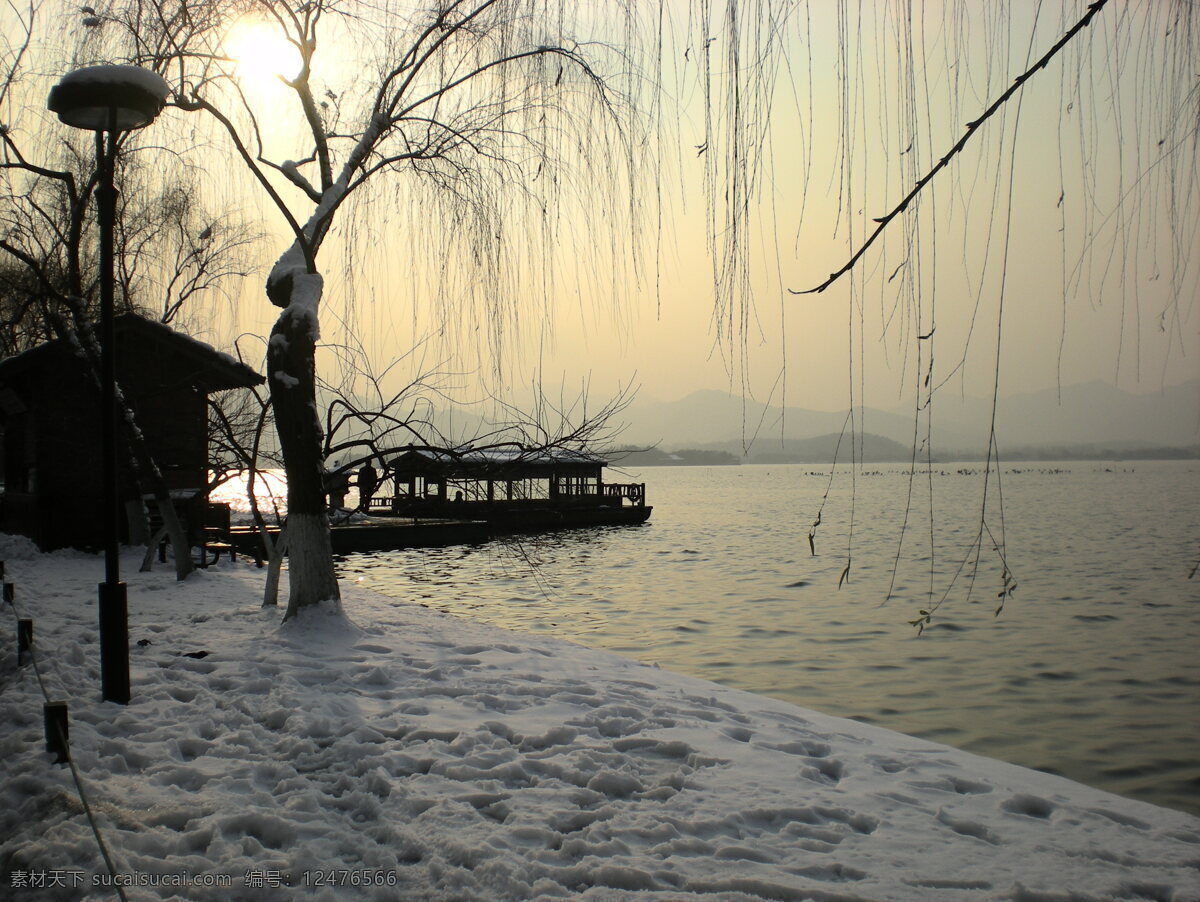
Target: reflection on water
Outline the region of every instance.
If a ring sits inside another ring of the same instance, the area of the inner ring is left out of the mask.
[[[255,478],[254,495],[258,506],[263,515],[273,520],[275,512],[286,513],[286,479],[282,470],[266,470],[258,473]],[[230,479],[211,491],[209,497],[213,503],[228,503],[235,517],[249,514],[250,508],[247,477],[239,476]]]
[[[642,527],[584,529],[476,546],[351,555],[340,563],[345,576],[393,597],[523,631],[549,633],[719,682],[1053,772],[1131,796],[1200,813],[1200,765],[1196,761],[1200,631],[1200,578],[1188,580],[1200,536],[1200,465],[1193,462],[1135,463],[1111,467],[1089,462],[1016,468],[1003,479],[1008,562],[1019,587],[1000,617],[994,616],[1004,570],[985,529],[983,552],[961,569],[955,589],[919,640],[907,622],[929,607],[931,582],[939,595],[980,531],[981,477],[951,466],[915,481],[906,524],[910,483],[902,467],[858,474],[852,499],[849,478],[834,482],[810,556],[807,536],[828,481],[810,466],[660,469],[646,475],[653,488],[654,517]],[[891,598],[883,606],[900,537],[904,540]],[[930,544],[929,483],[934,490],[935,545]],[[1000,538],[998,512],[986,524]],[[850,543],[851,506],[858,516]],[[849,555],[849,575],[837,589]]]

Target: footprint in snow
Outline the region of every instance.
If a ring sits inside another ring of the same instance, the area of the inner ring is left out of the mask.
[[[944,809],[939,809],[935,819],[958,834],[975,838],[992,845],[1003,845],[1002,840],[986,826],[977,822],[955,817],[946,813]]]
[[[1048,819],[1056,809],[1055,805],[1047,800],[1037,796],[1026,794],[1019,794],[1001,803],[1000,807],[1007,812],[1033,818]]]
[[[355,651],[362,651],[379,654],[384,654],[392,651],[390,647],[375,644],[363,643],[353,647]]]

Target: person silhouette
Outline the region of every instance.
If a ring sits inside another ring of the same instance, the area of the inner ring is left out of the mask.
[[[367,513],[371,501],[379,483],[377,471],[368,460],[359,470],[357,476],[357,483],[359,498],[359,510]]]

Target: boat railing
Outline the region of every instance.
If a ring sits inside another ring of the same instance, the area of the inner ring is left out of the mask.
[[[398,498],[391,496],[372,496],[365,511],[369,514],[386,515],[394,513],[398,507]]]
[[[645,506],[645,484],[625,484],[607,483],[602,486],[604,497],[619,500],[627,498],[634,506]]]
[[[565,483],[559,485],[557,489],[557,498],[587,498],[610,502],[615,501],[620,503],[625,499],[629,499],[630,503],[636,506],[642,506],[645,502],[645,484],[628,484],[606,483],[598,485],[594,483],[575,485]]]

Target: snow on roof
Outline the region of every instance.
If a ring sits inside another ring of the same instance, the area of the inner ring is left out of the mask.
[[[218,350],[202,341],[175,330],[164,324],[149,320],[134,313],[126,313],[115,317],[114,328],[118,330],[133,329],[170,344],[177,349],[204,362],[211,368],[215,365],[224,371],[225,381],[236,385],[253,385],[262,383],[263,378],[250,367],[229,354]],[[0,374],[6,376],[38,365],[42,359],[60,345],[60,340],[55,339],[0,361]]]
[[[115,318],[114,325],[116,329],[132,328],[154,336],[205,362],[210,370],[224,369],[225,380],[211,387],[215,389],[261,384],[264,380],[256,371],[229,354],[218,350],[207,343],[178,331],[165,324],[145,318],[134,313],[126,313]]]
[[[194,337],[178,331],[161,324],[151,323],[151,325],[157,325],[170,331],[173,339],[182,344],[190,345],[200,354],[208,356],[232,368],[243,371],[248,371],[255,376],[259,376],[253,369],[237,358],[227,352],[221,351],[208,343]],[[257,381],[262,381],[260,376]]]
[[[59,83],[63,85],[129,85],[149,93],[160,101],[165,101],[170,91],[168,83],[158,74],[142,67],[127,65],[101,64],[74,70],[63,76]]]
[[[36,609],[35,649],[42,678],[69,706],[71,754],[113,861],[134,900],[335,899],[523,900],[528,899],[820,899],[956,902],[1014,899],[1197,899],[1200,819],[952,748],[670,672],[552,638],[506,631],[343,584],[347,617],[320,609],[280,628],[278,610],[259,607],[265,571],[226,562],[180,584],[168,568],[139,574],[136,550],[126,553],[133,700],[128,707],[99,702],[94,604],[97,559],[84,554],[31,555],[27,543],[0,536],[20,617]],[[46,890],[21,888],[55,871],[90,899],[110,880],[69,771],[45,752],[40,681],[7,650],[1,745],[8,778],[0,782],[0,882],[13,898],[43,898]]]
[[[469,447],[443,450],[413,447],[408,449],[391,462],[395,463],[411,455],[419,457],[438,467],[463,469],[516,468],[546,469],[558,466],[606,466],[607,460],[577,450],[554,448],[530,451],[515,447],[506,447],[475,449]]]

